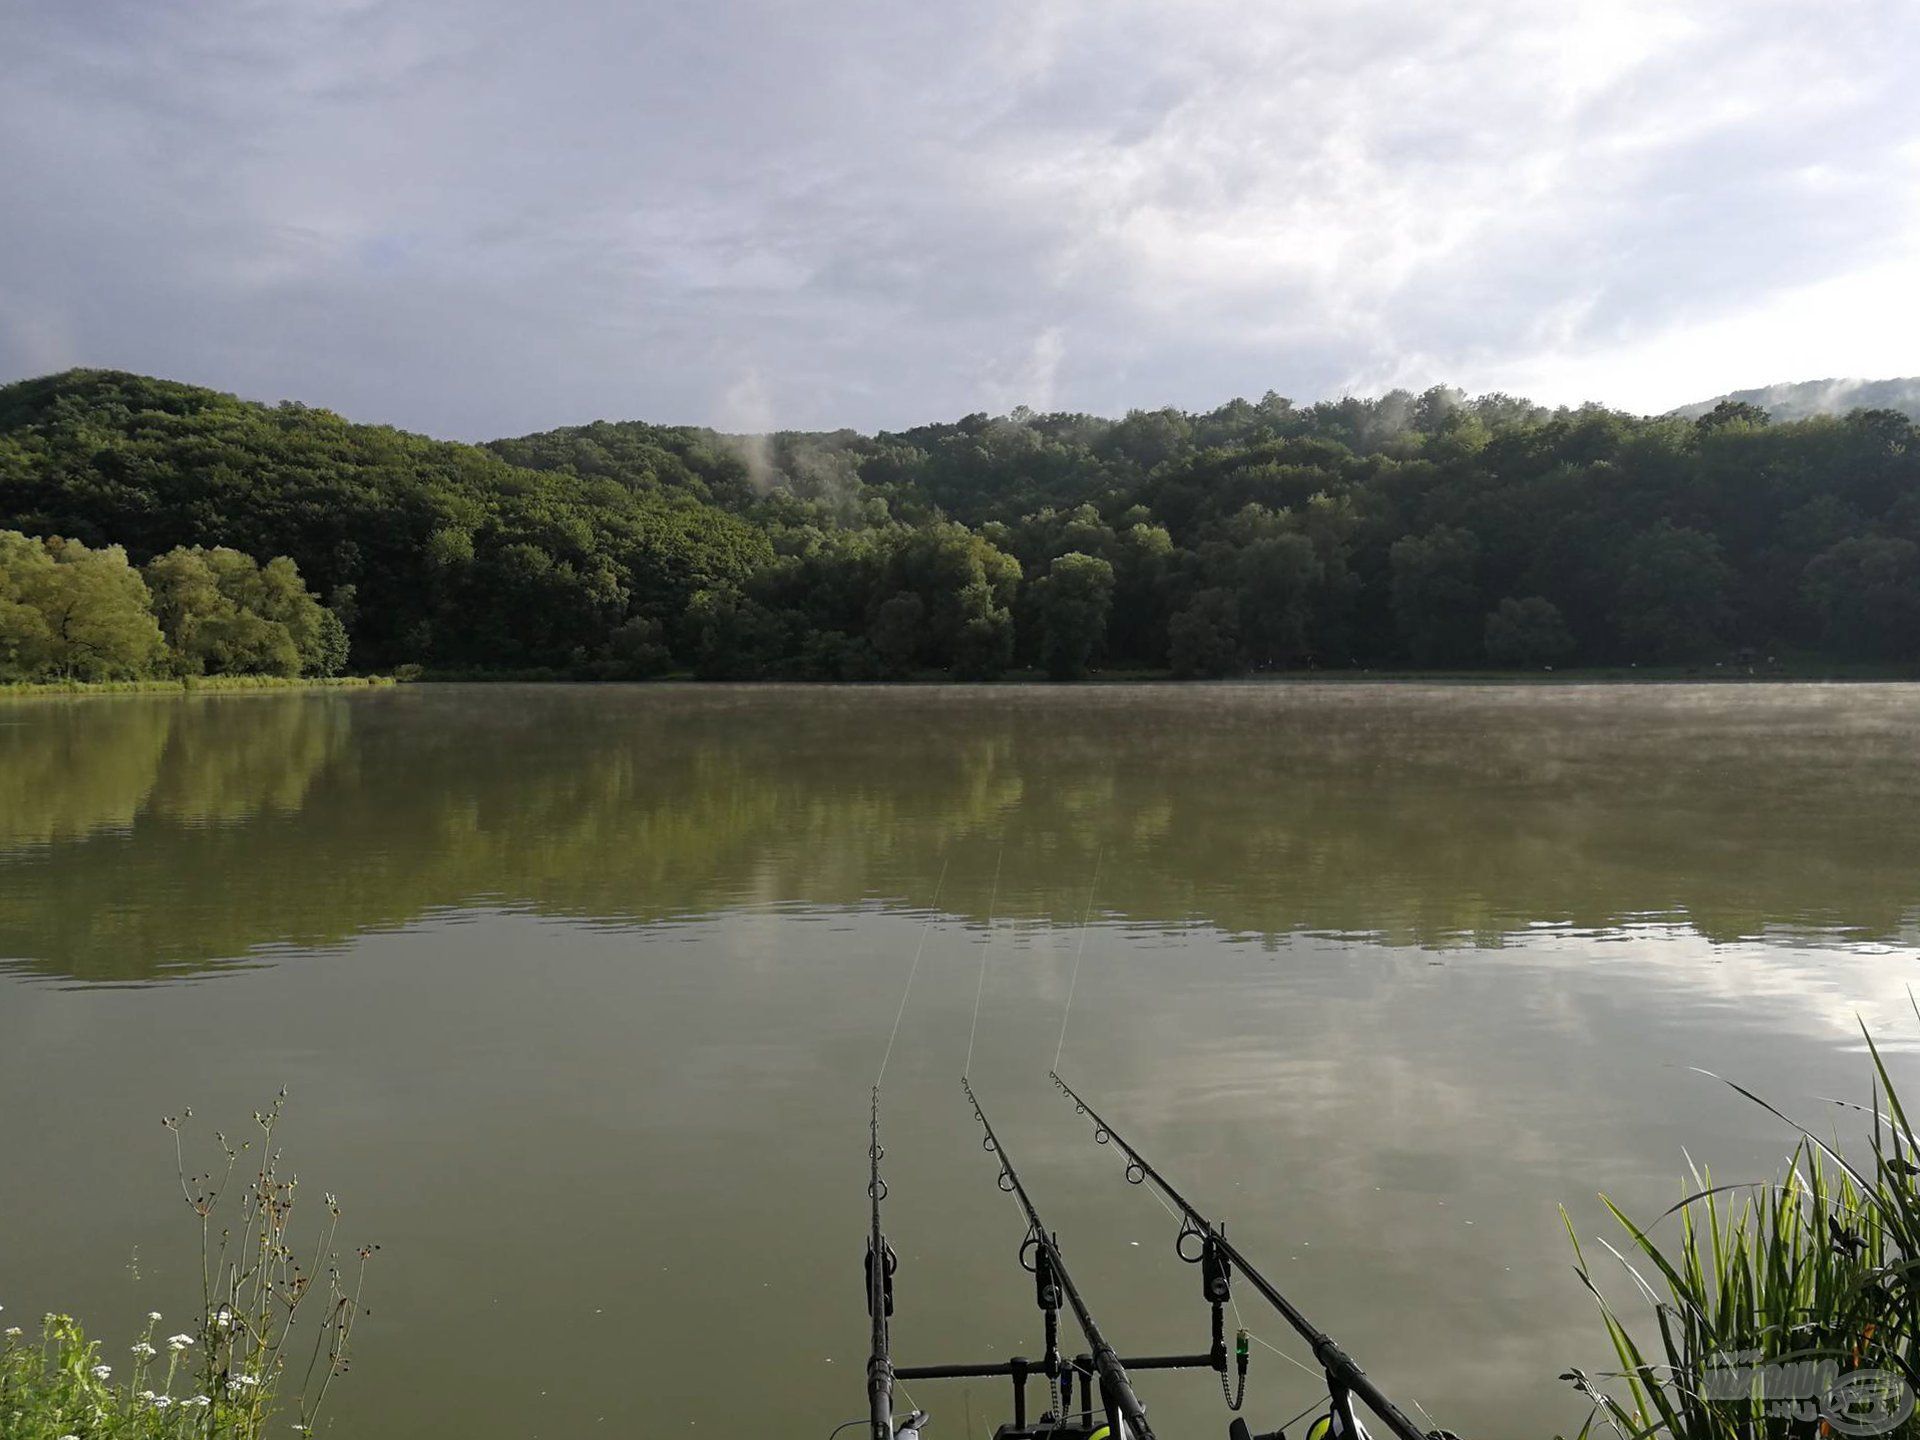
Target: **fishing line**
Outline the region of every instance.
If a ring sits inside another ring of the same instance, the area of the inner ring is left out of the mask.
[[[1079,943],[1054,1061],[1053,1068],[1057,1072],[1066,1037],[1069,1018],[1081,962],[1084,957],[1090,913],[1104,855],[1104,846],[1097,851],[1095,865],[1081,924]]]
[[[987,933],[983,941],[978,983],[965,1065],[963,1069],[963,1079],[969,1079],[987,967],[993,936],[993,920],[1002,861],[1004,857],[1004,838],[996,856],[996,863],[986,918]]]
[[[1229,1291],[1228,1300],[1233,1310],[1237,1327],[1252,1340],[1309,1375],[1320,1376],[1321,1372],[1306,1364],[1250,1330],[1246,1326],[1235,1296]],[[1184,1224],[1184,1218],[1167,1200],[1154,1185],[1149,1184],[1138,1187],[1146,1190],[1171,1219]]]
[[[906,986],[875,1083],[876,1089],[884,1076],[910,995],[931,926],[934,920],[950,854],[948,851],[943,857],[942,865],[930,905],[928,916],[923,926]]]
[[[1234,1311],[1237,1326],[1247,1334],[1249,1338],[1309,1375],[1324,1378],[1322,1373],[1248,1329],[1245,1325],[1237,1304],[1237,1299],[1230,1296],[1230,1302]]]

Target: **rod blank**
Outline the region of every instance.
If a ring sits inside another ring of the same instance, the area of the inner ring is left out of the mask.
[[[883,1153],[878,1134],[879,1087],[873,1088],[870,1124],[870,1179],[871,1223],[867,1261],[868,1303],[871,1320],[871,1349],[867,1372],[873,1440],[893,1440],[894,1433],[891,1408],[894,1373],[890,1355],[889,1316],[891,1286],[888,1274],[891,1258],[881,1227],[881,1201],[885,1193],[879,1167]]]
[[[1184,1214],[1189,1222],[1211,1236],[1246,1278],[1307,1343],[1326,1374],[1337,1405],[1341,1389],[1359,1397],[1400,1440],[1434,1440],[1378,1389],[1357,1363],[1332,1338],[1318,1328],[1247,1260],[1246,1256],[1225,1238],[1224,1232],[1181,1195],[1129,1142],[1059,1075],[1049,1071],[1056,1086],[1077,1105]]]
[[[1031,1240],[1043,1251],[1087,1341],[1100,1384],[1102,1402],[1114,1433],[1138,1440],[1155,1440],[1143,1407],[1135,1393],[1117,1352],[1107,1343],[1081,1297],[1061,1257],[1051,1234],[1047,1231],[968,1082],[964,1077],[961,1085],[986,1134],[987,1148],[996,1154],[1003,1173],[1029,1221]]]

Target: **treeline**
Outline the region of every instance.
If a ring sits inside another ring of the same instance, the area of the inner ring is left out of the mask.
[[[95,681],[214,675],[333,676],[345,666],[349,643],[342,621],[308,593],[292,560],[280,556],[263,565],[232,549],[175,548],[136,570],[121,546],[94,548],[63,537],[33,537],[0,529],[0,682]]]
[[[603,423],[467,447],[128,375],[80,371],[0,389],[0,525],[153,555],[180,544],[289,556],[351,632],[357,664],[549,670],[583,676],[866,679],[937,673],[977,679],[1032,666],[1065,679],[1110,666],[1209,676],[1293,668],[1665,665],[1786,657],[1902,663],[1920,659],[1920,434],[1905,416],[1884,410],[1774,425],[1754,406],[1726,402],[1697,420],[1539,407],[1504,395],[1470,399],[1447,389],[1297,407],[1274,394],[1207,412],[1139,411],[1118,420],[1023,411],[874,436],[843,432],[742,437],[640,423]]]

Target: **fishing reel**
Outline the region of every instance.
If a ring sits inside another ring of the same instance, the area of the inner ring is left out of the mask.
[[[1328,1410],[1312,1421],[1303,1433],[1302,1440],[1372,1440],[1371,1432],[1352,1412],[1350,1404],[1343,1398],[1335,1400]],[[1229,1425],[1229,1440],[1287,1440],[1284,1428],[1272,1432],[1256,1433],[1251,1431],[1243,1417],[1236,1417]],[[1452,1432],[1438,1428],[1428,1433],[1428,1440],[1461,1440]]]
[[[1370,1433],[1356,1418],[1341,1419],[1339,1407],[1334,1407],[1314,1420],[1303,1433],[1303,1440],[1372,1440]],[[1243,1417],[1236,1417],[1229,1425],[1229,1440],[1288,1440],[1284,1428],[1269,1432],[1256,1433],[1252,1431]]]

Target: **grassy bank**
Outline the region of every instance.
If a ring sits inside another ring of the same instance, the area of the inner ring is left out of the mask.
[[[64,696],[157,693],[164,694],[380,687],[397,683],[393,676],[310,677],[250,676],[188,676],[184,677],[112,681],[60,681],[0,684],[0,697]]]
[[[200,1242],[199,1301],[174,1334],[162,1336],[163,1314],[150,1311],[125,1359],[106,1348],[69,1315],[46,1313],[34,1338],[23,1324],[0,1329],[0,1436],[8,1440],[263,1440],[267,1434],[314,1434],[335,1379],[346,1374],[367,1264],[377,1245],[336,1252],[341,1206],[327,1193],[316,1231],[296,1239],[293,1228],[298,1180],[284,1167],[275,1137],[285,1099],[284,1090],[267,1109],[254,1112],[251,1139],[216,1134],[209,1158],[190,1160],[181,1134],[193,1111],[162,1120],[175,1140],[180,1190],[197,1218]],[[295,1320],[320,1313],[295,1334]]]

